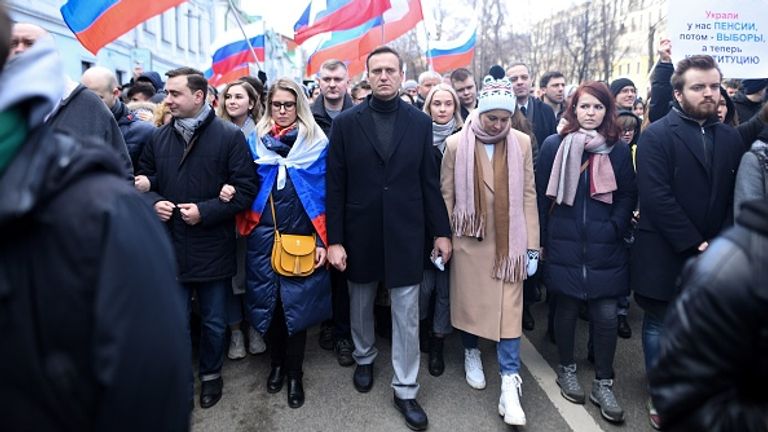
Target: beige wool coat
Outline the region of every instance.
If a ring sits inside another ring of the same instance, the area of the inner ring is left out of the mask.
[[[491,161],[483,148],[481,161],[483,173],[483,185],[487,206],[485,210],[487,217],[484,240],[480,241],[476,238],[452,236],[453,248],[450,269],[450,300],[452,325],[456,328],[487,339],[497,341],[501,338],[519,338],[522,333],[523,282],[507,283],[492,277],[492,269],[495,257],[495,222],[493,218],[494,193],[493,169]],[[521,147],[524,167],[523,186],[527,241],[528,249],[539,250],[539,227],[530,138],[523,133],[512,129]],[[453,213],[455,192],[454,185],[454,171],[458,142],[458,133],[447,138],[441,171],[441,190],[449,215]]]

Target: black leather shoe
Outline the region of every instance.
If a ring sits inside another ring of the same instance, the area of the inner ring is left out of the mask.
[[[627,339],[631,338],[632,332],[631,328],[627,321],[627,317],[623,315],[618,315],[617,320],[618,325],[617,329],[618,333],[618,336],[622,338]]]
[[[333,324],[324,322],[321,326],[318,342],[321,348],[328,351],[333,350],[334,346],[333,337]]]
[[[282,388],[285,378],[285,372],[281,366],[272,366],[267,382],[267,389],[268,393],[278,393]]]
[[[209,408],[215,405],[222,397],[223,379],[220,377],[213,380],[202,381],[201,385],[200,402],[201,408]]]
[[[358,365],[355,370],[354,374],[353,379],[354,386],[357,391],[362,393],[366,393],[370,391],[373,385],[373,363],[365,365]]]
[[[406,422],[406,425],[411,429],[417,431],[422,431],[427,429],[428,423],[427,415],[415,399],[400,399],[395,395],[394,400],[395,406],[403,416]]]
[[[305,398],[303,386],[301,377],[288,377],[288,393],[287,398],[289,407],[293,408],[297,408],[301,407],[304,403]]]
[[[530,331],[534,330],[535,326],[535,321],[531,312],[529,306],[524,306],[523,309],[522,322],[522,326],[524,330]]]
[[[353,356],[354,346],[351,340],[346,338],[342,338],[337,340],[334,347],[334,350],[336,354],[339,365],[346,367],[353,365],[355,362]]]
[[[429,373],[433,376],[439,376],[443,374],[445,367],[443,355],[443,350],[444,338],[432,336],[429,343],[428,368]]]

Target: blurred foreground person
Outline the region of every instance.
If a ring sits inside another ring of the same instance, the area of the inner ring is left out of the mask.
[[[768,431],[768,395],[763,391],[768,378],[768,321],[765,317],[768,303],[768,200],[747,201],[741,208],[736,225],[711,244],[705,253],[695,260],[685,271],[683,292],[671,307],[665,323],[666,333],[662,338],[659,361],[649,375],[652,398],[660,416],[662,429],[685,431]]]
[[[152,210],[124,179],[124,166],[113,150],[97,142],[57,133],[43,121],[63,95],[63,75],[52,38],[41,38],[28,52],[11,60],[0,75],[0,352],[0,406],[0,420],[3,430],[120,431],[155,430],[181,431],[189,429],[189,349],[184,322],[184,304],[177,285],[171,245]],[[0,15],[0,64],[9,49],[9,21],[4,11]]]

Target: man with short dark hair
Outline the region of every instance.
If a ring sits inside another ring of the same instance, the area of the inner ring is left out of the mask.
[[[374,345],[373,308],[379,282],[384,283],[390,294],[392,321],[392,352],[394,401],[410,429],[425,430],[428,424],[427,416],[417,402],[419,359],[419,286],[423,276],[423,257],[427,248],[434,248],[446,263],[451,255],[450,229],[447,212],[438,185],[439,168],[433,156],[431,118],[399,99],[399,90],[404,76],[402,60],[398,53],[389,47],[380,47],[370,53],[366,61],[367,75],[374,93],[367,101],[339,115],[334,121],[330,138],[327,175],[328,258],[331,264],[342,271],[346,270],[349,288],[352,336],[355,344],[354,358],[357,363],[353,383],[358,392],[369,392],[373,385],[373,364],[378,352]],[[427,237],[436,239],[433,245],[424,244]]]
[[[155,94],[155,88],[149,83],[143,81],[139,81],[130,87],[126,94],[128,101],[133,102],[146,102],[150,101]]]
[[[513,63],[506,71],[506,76],[513,84],[513,90],[517,99],[517,107],[531,124],[537,143],[533,147],[534,164],[536,159],[539,145],[541,145],[548,136],[556,133],[556,119],[555,114],[552,108],[535,97],[531,97],[531,84],[532,80],[528,66],[524,63]]]
[[[539,86],[542,92],[541,99],[544,103],[550,107],[556,115],[556,118],[559,120],[564,110],[564,101],[565,79],[564,75],[558,71],[549,71],[542,76],[539,82]]]
[[[233,123],[221,120],[206,102],[207,82],[200,71],[190,68],[179,68],[168,72],[166,103],[173,117],[171,122],[157,130],[141,155],[136,183],[139,190],[148,190],[147,199],[153,203],[158,217],[166,224],[175,249],[178,266],[178,280],[183,284],[188,305],[193,293],[200,304],[202,327],[198,370],[201,382],[200,402],[201,408],[210,408],[221,399],[223,384],[221,371],[225,350],[227,321],[226,316],[226,290],[231,289],[231,279],[235,274],[235,214],[249,207],[255,194],[257,178],[243,134]],[[238,193],[227,203],[218,199],[223,184],[233,185]]]
[[[346,279],[344,273],[333,267],[330,272],[332,293],[332,319],[322,323],[319,339],[319,343],[322,348],[328,350],[334,350],[339,364],[345,367],[354,365],[354,359],[352,355],[354,348],[351,338],[349,307],[349,296]],[[311,110],[316,123],[320,126],[326,136],[330,135],[333,120],[342,112],[355,106],[352,99],[347,93],[348,79],[347,66],[342,62],[335,59],[325,60],[321,66],[318,75],[320,94],[312,105]]]
[[[663,118],[653,123],[641,134],[637,149],[637,174],[640,214],[638,231],[632,251],[631,266],[631,286],[638,304],[644,311],[643,342],[646,371],[651,370],[659,355],[659,339],[664,333],[664,317],[670,304],[677,295],[676,282],[686,260],[706,250],[709,242],[732,222],[732,203],[736,173],[743,150],[740,136],[736,130],[717,121],[717,108],[720,97],[721,74],[717,64],[710,56],[696,55],[680,61],[671,79],[675,99],[672,110]],[[658,422],[658,417],[651,405],[649,414],[652,422]]]
[[[99,66],[95,66],[85,71],[81,78],[81,83],[98,96],[104,103],[113,115],[117,122],[126,144],[133,166],[137,166],[139,157],[146,143],[150,140],[155,128],[152,124],[139,120],[134,113],[130,112],[126,106],[120,99],[120,91],[115,74],[110,70]]]
[[[768,86],[768,78],[764,79],[746,79],[741,82],[741,91],[737,92],[733,98],[733,102],[740,122],[748,122],[758,113],[765,102],[766,89]]]
[[[465,68],[460,68],[453,71],[450,76],[450,81],[460,100],[460,113],[463,120],[466,120],[470,112],[476,108],[477,104],[477,85],[471,72]]]

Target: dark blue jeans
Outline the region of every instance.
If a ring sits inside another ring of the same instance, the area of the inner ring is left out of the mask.
[[[215,379],[219,377],[223,363],[226,345],[227,313],[227,290],[231,290],[231,280],[229,278],[219,280],[204,282],[186,283],[182,285],[186,289],[188,313],[191,314],[191,297],[194,291],[200,307],[201,321],[201,332],[199,352],[199,364],[198,375],[202,381]],[[188,332],[191,338],[188,321]]]
[[[664,320],[670,303],[650,298],[635,294],[635,299],[639,306],[644,310],[644,314],[642,328],[642,342],[646,369],[646,373],[652,369],[658,359],[660,352],[660,342],[661,338],[665,332]]]

